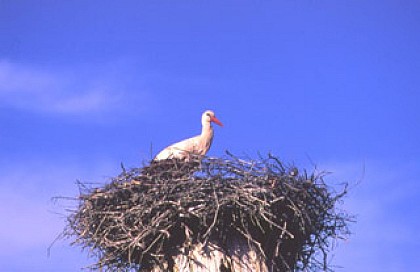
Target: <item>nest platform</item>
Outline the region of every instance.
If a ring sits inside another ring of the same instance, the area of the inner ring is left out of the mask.
[[[188,252],[198,245],[214,245],[227,259],[220,264],[220,271],[235,271],[229,263],[237,252],[231,250],[232,241],[245,241],[264,263],[264,271],[316,271],[329,269],[327,255],[333,242],[348,235],[349,215],[337,209],[337,204],[348,191],[345,185],[338,192],[324,182],[322,174],[308,173],[293,166],[287,166],[273,155],[253,161],[229,156],[222,158],[207,158],[185,162],[174,160],[156,162],[144,167],[124,170],[108,184],[96,188],[80,184],[80,194],[77,198],[77,207],[68,214],[64,236],[72,239],[72,244],[88,250],[95,258],[96,262],[89,269],[105,271],[177,271],[175,259],[182,255],[188,259],[192,258]]]

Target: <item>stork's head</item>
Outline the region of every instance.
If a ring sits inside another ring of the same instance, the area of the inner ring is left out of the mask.
[[[213,111],[209,110],[208,110],[204,112],[202,116],[202,120],[203,126],[205,123],[209,123],[213,122],[219,125],[219,126],[223,126],[223,125],[216,117]]]

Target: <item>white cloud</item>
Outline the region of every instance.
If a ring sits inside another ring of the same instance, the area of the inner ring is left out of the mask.
[[[49,109],[52,111],[62,113],[82,113],[95,112],[108,111],[118,109],[118,107],[121,103],[121,97],[119,94],[110,92],[105,89],[101,89],[97,89],[89,90],[80,94],[76,95],[71,95],[61,99],[57,99],[50,104],[51,106]]]
[[[124,77],[122,73],[115,72],[115,68],[110,68],[108,72],[102,67],[97,69],[94,67],[89,70],[76,68],[65,70],[55,70],[9,62],[0,60],[0,107],[17,109],[27,111],[69,115],[73,114],[103,114],[119,112],[137,112],[145,109],[146,105],[150,105],[149,98],[144,91],[138,92],[128,91],[125,83],[119,80]],[[143,108],[138,106],[143,104]]]

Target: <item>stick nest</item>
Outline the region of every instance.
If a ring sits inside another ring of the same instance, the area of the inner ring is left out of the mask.
[[[346,184],[337,192],[327,185],[323,179],[324,174],[310,174],[304,171],[300,174],[294,166],[286,166],[277,158],[270,155],[257,161],[243,160],[230,155],[223,158],[208,158],[187,162],[172,160],[156,162],[144,167],[125,170],[108,184],[99,188],[94,188],[80,183],[80,195],[77,199],[78,207],[70,212],[67,218],[67,226],[63,233],[64,237],[72,239],[72,244],[81,246],[96,256],[97,262],[89,268],[109,271],[131,271],[135,270],[148,271],[169,261],[184,248],[197,243],[204,243],[210,239],[217,242],[223,248],[232,237],[243,237],[258,250],[259,254],[264,257],[271,271],[316,271],[328,269],[327,254],[331,247],[331,243],[338,238],[344,238],[349,234],[348,224],[351,220],[348,214],[337,209],[336,204],[347,192]]]

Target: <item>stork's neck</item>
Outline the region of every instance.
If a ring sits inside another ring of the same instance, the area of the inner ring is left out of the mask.
[[[202,128],[201,137],[206,138],[207,138],[211,139],[213,135],[213,127],[212,127],[210,122],[203,122],[202,124]]]

